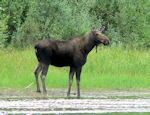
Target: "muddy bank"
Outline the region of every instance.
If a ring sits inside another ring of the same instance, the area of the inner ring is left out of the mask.
[[[33,89],[20,90],[8,88],[4,89],[0,92],[0,99],[9,99],[15,98],[22,99],[26,98],[24,99],[36,98],[40,99],[45,98],[49,99],[53,98],[57,99],[58,98],[67,98],[67,89],[48,89],[47,95],[43,95],[42,93],[38,93]],[[82,91],[81,89],[81,98],[84,99],[115,99],[139,99],[137,98],[146,99],[150,99],[150,91],[122,91],[118,90],[112,91]],[[72,98],[76,98],[76,90],[72,90],[71,92],[71,96]]]

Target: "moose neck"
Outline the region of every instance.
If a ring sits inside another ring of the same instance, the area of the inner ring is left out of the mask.
[[[96,44],[92,35],[91,34],[90,32],[85,38],[85,41],[84,52],[87,54],[94,48]]]

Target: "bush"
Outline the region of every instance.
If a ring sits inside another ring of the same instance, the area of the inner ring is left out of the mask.
[[[7,23],[9,16],[8,16],[2,20],[0,20],[0,47],[5,47],[3,46],[7,43],[8,33],[7,35],[7,30],[8,28]]]
[[[70,36],[84,35],[94,26],[96,25],[99,26],[101,25],[101,21],[99,18],[97,21],[96,16],[91,16],[89,13],[90,8],[91,8],[94,3],[94,2],[90,0],[84,1],[85,0],[81,1],[73,0],[75,1],[62,0],[62,2],[61,2],[58,0],[49,0],[37,2],[37,0],[33,0],[29,3],[31,4],[28,14],[28,16],[25,22],[22,26],[20,31],[17,34],[19,38],[18,40],[21,38],[23,38],[23,40],[18,42],[28,43],[26,42],[30,41],[30,44],[32,40],[34,42],[41,39],[47,38],[64,39],[72,37]],[[20,38],[20,34],[22,35]]]
[[[137,0],[97,0],[97,4],[96,5],[93,9],[98,17],[98,18],[103,19],[103,24],[107,26],[107,33],[114,43],[120,43],[125,45],[134,46],[132,47],[136,46],[137,47],[146,44],[148,45],[150,42],[147,42],[150,36],[145,34],[145,28],[149,28],[150,29],[148,25],[149,25],[148,17],[150,16],[150,12],[149,14],[150,9],[149,4],[150,6],[150,0],[145,1]]]
[[[2,0],[0,3],[0,16],[1,24],[0,33],[1,37],[0,40],[1,44],[12,44],[17,47],[20,46],[26,46],[34,43],[38,40],[47,38],[62,39],[70,38],[72,36],[82,36],[88,33],[93,26],[100,27],[101,25],[105,25],[106,29],[104,33],[111,39],[111,43],[115,45],[120,45],[136,47],[150,47],[150,36],[149,32],[150,28],[150,0],[117,0],[43,0],[45,1],[39,0],[32,0],[28,1],[24,0]]]
[[[5,41],[6,41],[8,42],[4,42],[3,41],[4,45],[10,44],[13,40],[14,42],[16,38],[16,33],[17,33],[19,29],[26,19],[28,10],[28,2],[27,2],[23,0],[7,0],[9,1],[5,0],[1,0],[3,1],[0,1],[1,7],[0,5],[1,10],[0,8],[0,13],[1,17],[0,20],[2,20],[2,22],[0,22],[4,24],[1,24],[6,26],[7,27],[2,27],[6,29],[4,30],[8,32],[3,32],[8,35],[5,36]]]

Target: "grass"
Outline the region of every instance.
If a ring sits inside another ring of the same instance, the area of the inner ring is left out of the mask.
[[[86,90],[92,89],[92,90],[96,89],[105,90],[114,90],[118,89],[123,90],[149,90],[150,88],[150,51],[148,50],[138,50],[134,49],[130,50],[126,50],[121,47],[116,48],[114,47],[100,47],[97,54],[94,49],[88,56],[87,62],[83,68],[82,74],[81,77],[81,88]],[[0,50],[0,87],[15,88],[24,88],[30,84],[33,83],[32,88],[36,88],[34,73],[34,71],[37,65],[37,60],[35,56],[34,49],[30,48],[23,50]],[[48,74],[46,80],[46,84],[47,88],[68,88],[68,80],[69,68],[67,67],[63,68],[59,68],[51,66],[50,66]],[[76,88],[76,83],[74,78],[73,88]],[[39,79],[40,81],[40,76]]]

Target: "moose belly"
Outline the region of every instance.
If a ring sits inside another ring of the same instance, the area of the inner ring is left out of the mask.
[[[64,55],[54,55],[56,56],[52,56],[51,59],[51,65],[53,65],[59,67],[67,66],[71,66],[73,59],[72,61],[72,57]]]

